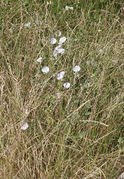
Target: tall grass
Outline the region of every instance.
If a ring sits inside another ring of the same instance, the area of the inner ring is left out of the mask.
[[[124,123],[123,118],[123,72],[124,44],[123,46],[124,34],[123,16],[124,10],[123,1],[76,1],[50,1],[49,6],[47,1],[6,1],[2,0],[0,3],[0,38],[0,138],[0,178],[4,179],[29,179],[33,178],[50,179],[66,179],[71,178],[90,179],[117,179],[124,170],[124,144],[123,127]],[[53,52],[55,45],[50,45],[50,40],[58,30],[68,39],[63,46],[65,53],[54,59]],[[57,74],[63,70],[65,71],[65,75],[62,81],[57,81]],[[81,69],[76,76],[72,69],[75,65],[79,65]],[[43,66],[48,66],[50,70],[48,74],[43,74],[41,70]],[[63,83],[68,81],[71,85],[69,89],[63,88]],[[29,126],[24,132],[21,127],[26,121]],[[65,11],[65,5],[73,6],[74,10]],[[24,27],[27,22],[31,23],[30,28]],[[41,64],[36,61],[42,55],[42,60]],[[57,97],[58,92],[61,96]]]

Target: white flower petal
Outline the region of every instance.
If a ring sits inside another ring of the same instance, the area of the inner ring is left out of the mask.
[[[62,48],[60,44],[59,46],[56,47],[53,52],[53,55],[56,59],[57,57],[57,55],[60,54],[62,55],[63,53],[64,55],[65,49]]]
[[[67,82],[63,84],[63,87],[67,89],[70,88],[70,84],[71,83]]]
[[[75,9],[74,8],[70,6],[67,6],[66,4],[65,9],[66,11],[71,10]]]
[[[32,23],[28,22],[24,25],[25,27],[26,28],[30,28],[31,24]]]
[[[65,72],[63,71],[61,71],[57,76],[57,80],[62,80],[64,76]]]
[[[45,74],[49,72],[49,67],[47,66],[45,66],[42,68],[42,72]]]
[[[53,53],[54,58],[57,58],[58,53],[56,52],[58,51],[54,50]]]
[[[64,36],[62,37],[61,37],[59,41],[59,45],[61,45],[66,41],[66,37]]]
[[[80,70],[80,66],[76,65],[77,66],[73,67],[73,71],[75,72],[79,72]]]
[[[27,122],[26,122],[21,126],[21,130],[25,130],[29,128],[27,127],[29,127]]]
[[[124,172],[120,175],[120,179],[124,179]]]
[[[57,52],[59,48],[62,48],[61,45],[57,45],[59,46],[55,47],[55,49]]]
[[[62,53],[63,55],[65,51],[66,50],[60,47],[59,49],[58,47],[57,53],[62,55]]]
[[[65,10],[68,11],[69,9],[69,7],[67,6],[65,6]]]
[[[50,42],[52,45],[56,44],[57,40],[55,38],[51,38]]]
[[[39,57],[36,61],[39,63],[43,62],[42,61],[42,57]]]

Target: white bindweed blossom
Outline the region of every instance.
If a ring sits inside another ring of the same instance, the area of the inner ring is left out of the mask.
[[[28,22],[24,25],[25,27],[26,28],[30,28],[31,24],[32,23]]]
[[[62,47],[61,46],[57,46],[57,48],[56,46],[53,52],[53,55],[56,59],[58,54],[58,49]]]
[[[57,76],[57,80],[62,80],[64,76],[65,72],[63,71],[61,71]]]
[[[54,58],[56,59],[58,54],[56,50],[54,50],[53,53]]]
[[[39,63],[43,62],[42,61],[42,57],[39,57],[36,61]]]
[[[63,87],[67,89],[70,88],[70,83],[69,82],[65,82],[63,85]]]
[[[73,70],[75,73],[80,71],[80,66],[77,65],[73,67]]]
[[[74,8],[70,6],[67,6],[66,4],[65,9],[66,11],[71,10],[75,9]]]
[[[124,172],[120,175],[120,179],[124,179]]]
[[[57,52],[59,48],[62,48],[61,45],[59,45],[55,47],[55,49]]]
[[[50,42],[52,45],[56,44],[57,40],[55,38],[51,38]]]
[[[63,55],[65,51],[66,50],[61,47],[60,46],[57,50],[57,53],[62,55],[62,53]]]
[[[66,37],[64,36],[62,37],[61,37],[59,41],[59,45],[61,45],[66,41]]]
[[[56,59],[57,57],[58,53],[59,54],[63,55],[65,51],[66,50],[62,48],[60,44],[59,46],[56,47],[53,52],[53,55]]]
[[[24,130],[28,129],[29,126],[27,122],[26,122],[21,126],[21,130]]]
[[[43,74],[45,74],[49,72],[49,67],[48,66],[44,66],[42,69]]]

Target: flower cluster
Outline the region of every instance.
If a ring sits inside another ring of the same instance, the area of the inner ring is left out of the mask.
[[[56,60],[58,55],[59,54],[63,55],[65,51],[65,50],[62,46],[65,42],[66,41],[66,37],[65,36],[61,37],[59,36],[61,36],[61,32],[60,31],[56,33],[56,37],[58,35],[60,38],[58,44],[55,48],[53,52],[53,56]],[[57,42],[57,40],[54,36],[53,39],[52,37],[50,41],[51,45],[55,45]]]
[[[60,38],[59,39],[58,41],[57,38],[53,37],[50,40],[50,44],[54,46],[54,45],[58,44],[56,45],[58,46],[54,47],[53,54],[54,58],[56,59],[59,54],[63,55],[65,51],[65,50],[62,46],[66,41],[67,40],[65,36],[62,36],[61,38],[61,32],[59,31],[57,31],[55,35],[55,36]],[[63,70],[64,71],[60,71],[57,75],[56,78],[58,81],[62,81],[64,77],[66,72]],[[50,70],[51,69],[47,66],[43,66],[41,70],[44,75],[47,74]],[[81,66],[77,65],[73,67],[72,70],[75,73],[73,74],[77,74],[80,70],[80,67]],[[70,88],[71,84],[69,81],[67,81],[63,83],[63,88],[68,89]],[[29,126],[27,122],[26,122],[21,126],[21,130],[26,131],[24,130],[28,129]],[[41,64],[43,59],[42,60],[42,56],[39,56],[36,61],[37,63]],[[59,92],[56,94],[58,99],[60,99],[61,95],[61,93]],[[27,24],[26,27],[29,28],[29,24]]]
[[[58,55],[58,54],[62,54],[60,55],[64,54],[65,50],[62,46],[66,41],[67,40],[65,36],[61,37],[59,36],[61,36],[61,32],[59,31],[56,32],[56,38],[57,36],[60,37],[58,43],[58,45],[54,48],[53,53],[53,55],[56,59]],[[64,79],[65,71],[60,71],[57,75],[57,80],[62,81],[63,77]],[[47,74],[50,70],[48,66],[46,66],[42,67],[42,70],[41,70],[43,74]],[[81,66],[77,65],[72,68],[72,69],[74,73],[78,73],[80,71],[80,67]],[[53,36],[50,40],[50,44],[53,45],[55,45],[57,43],[57,39],[54,37]],[[64,88],[66,89],[70,88],[71,85],[70,82],[65,82],[63,85]],[[42,61],[42,57],[39,57],[37,60],[38,63],[41,63]]]

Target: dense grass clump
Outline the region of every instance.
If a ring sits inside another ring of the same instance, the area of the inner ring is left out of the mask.
[[[85,1],[80,0],[68,1],[37,1],[24,0],[22,1],[8,1],[1,0],[0,5],[0,106],[0,178],[11,179],[29,179],[33,178],[50,179],[67,179],[71,178],[76,179],[117,179],[124,171],[124,132],[123,107],[124,105],[123,82],[124,34],[124,8],[123,1]]]

